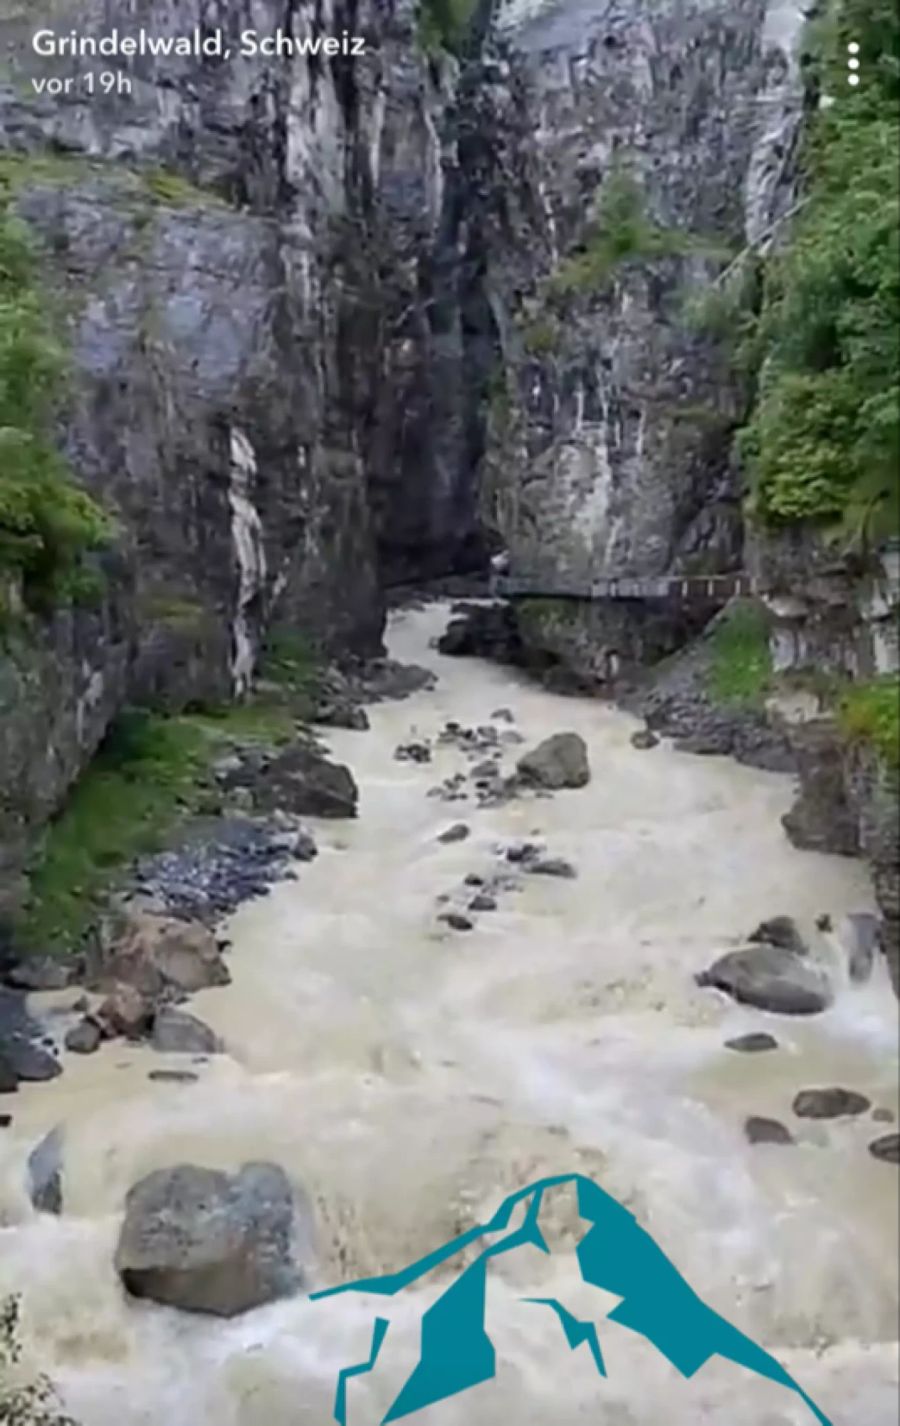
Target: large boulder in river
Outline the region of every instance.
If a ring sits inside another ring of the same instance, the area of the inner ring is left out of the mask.
[[[786,949],[769,944],[762,944],[727,953],[696,978],[698,985],[714,987],[726,992],[739,1002],[776,1013],[797,1015],[812,1014],[825,1010],[832,1002],[832,991],[827,976],[809,961]]]
[[[585,786],[591,780],[586,744],[579,734],[572,732],[563,732],[549,737],[519,759],[517,766],[518,775],[524,783],[549,789],[578,788]]]
[[[230,1317],[292,1293],[303,1284],[295,1253],[299,1237],[312,1238],[309,1206],[297,1198],[283,1169],[270,1163],[246,1164],[234,1175],[187,1164],[155,1172],[138,1182],[128,1193],[124,1219],[115,1256],[115,1266],[128,1293],[187,1311]]]
[[[188,921],[170,916],[138,912],[128,916],[115,939],[103,969],[103,980],[133,987],[151,1000],[168,991],[191,994],[208,987],[229,984],[230,975],[223,960],[220,946],[213,933],[199,921]]]
[[[297,815],[330,818],[354,818],[357,814],[358,790],[350,770],[345,765],[332,763],[316,750],[303,744],[298,744],[285,750],[268,764],[253,786],[254,805],[260,811],[282,810]]]

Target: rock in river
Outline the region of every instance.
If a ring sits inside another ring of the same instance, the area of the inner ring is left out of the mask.
[[[304,1199],[296,1197],[284,1170],[271,1163],[246,1164],[234,1175],[190,1165],[157,1171],[138,1182],[127,1194],[124,1218],[114,1263],[128,1293],[184,1310],[230,1317],[286,1295],[303,1285],[295,1254],[299,1233],[311,1241],[311,1213]]]
[[[103,979],[131,986],[147,997],[154,998],[169,988],[191,995],[201,989],[229,984],[230,975],[224,963],[220,946],[213,933],[200,922],[147,913],[135,913],[128,918],[120,935],[116,937],[104,969]]]
[[[549,737],[519,759],[517,769],[519,776],[524,783],[554,790],[565,788],[582,788],[590,781],[590,770],[586,744],[579,734],[572,732],[562,732]]]
[[[746,1119],[744,1127],[746,1137],[751,1144],[757,1144],[764,1143],[782,1145],[789,1145],[795,1142],[788,1128],[778,1121],[761,1116],[751,1116]]]
[[[0,1047],[0,1091],[4,1083],[14,1090],[15,1084],[10,1082],[11,1078],[23,1082],[42,1082],[56,1078],[63,1072],[56,1057],[28,1038],[14,1035],[5,1040]]]
[[[808,949],[801,936],[794,920],[790,916],[779,915],[760,923],[747,939],[752,943],[766,944],[790,951],[799,956],[807,954]]]
[[[869,1151],[872,1156],[881,1161],[896,1165],[900,1163],[900,1135],[894,1133],[885,1135],[869,1144]]]
[[[760,1053],[778,1049],[778,1041],[771,1035],[764,1032],[751,1032],[746,1034],[729,1039],[725,1043],[726,1048],[743,1053]]]
[[[254,805],[259,810],[271,812],[280,809],[299,816],[317,816],[325,818],[354,818],[357,814],[358,791],[350,770],[345,765],[332,763],[316,750],[299,742],[278,755],[256,774],[252,782]]]
[[[832,999],[831,987],[826,976],[807,960],[789,951],[770,944],[760,945],[728,953],[695,978],[698,985],[714,987],[726,992],[739,1002],[776,1013],[799,1015],[819,1013],[828,1007]]]
[[[566,879],[576,879],[578,874],[576,867],[566,859],[549,857],[539,859],[527,865],[527,869],[530,873]]]
[[[152,1038],[153,1048],[162,1053],[214,1054],[222,1051],[222,1043],[210,1028],[200,1019],[188,1013],[164,1006],[157,1014],[153,1025]]]
[[[34,1207],[40,1212],[55,1215],[61,1214],[63,1205],[62,1176],[63,1130],[59,1126],[47,1134],[31,1153],[27,1162],[27,1186],[30,1199]]]
[[[872,1103],[867,1097],[857,1092],[839,1087],[829,1087],[802,1090],[795,1096],[792,1107],[795,1114],[801,1118],[824,1119],[859,1115],[869,1109]]]
[[[64,1043],[66,1049],[72,1053],[83,1054],[92,1054],[98,1049],[102,1039],[102,1028],[98,1021],[90,1016],[86,1016],[66,1033]]]

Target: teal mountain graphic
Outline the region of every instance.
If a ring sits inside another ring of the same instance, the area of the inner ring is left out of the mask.
[[[489,1222],[476,1227],[397,1273],[358,1281],[312,1294],[314,1300],[350,1291],[393,1296],[484,1235],[504,1231],[518,1203],[528,1203],[523,1225],[486,1247],[422,1316],[420,1360],[382,1422],[390,1423],[492,1378],[496,1370],[495,1350],[485,1327],[487,1270],[491,1258],[529,1244],[549,1254],[539,1223],[543,1196],[550,1187],[575,1182],[580,1216],[592,1225],[576,1248],[583,1281],[622,1298],[608,1318],[645,1337],[688,1379],[717,1354],[800,1395],[821,1426],[833,1425],[785,1369],[768,1353],[710,1309],[697,1296],[633,1215],[590,1179],[576,1173],[542,1179],[506,1198]],[[607,1374],[595,1324],[579,1320],[555,1299],[525,1298],[525,1302],[555,1313],[571,1350],[586,1343],[601,1377]],[[347,1426],[347,1386],[352,1378],[373,1371],[389,1328],[388,1318],[376,1317],[369,1360],[340,1371],[333,1415],[340,1426]]]

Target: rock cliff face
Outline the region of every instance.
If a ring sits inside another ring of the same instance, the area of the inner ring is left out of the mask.
[[[85,93],[84,74],[109,62],[35,56],[29,36],[42,23],[24,6],[3,7],[0,30],[6,60],[0,92],[0,164],[10,207],[29,225],[41,256],[48,302],[66,311],[73,372],[59,436],[80,478],[119,521],[119,539],[105,561],[105,593],[97,608],[60,613],[0,656],[0,876],[10,901],[29,832],[53,812],[126,700],[175,706],[241,693],[251,677],[262,638],[275,623],[300,628],[331,646],[371,653],[380,645],[382,582],[414,564],[443,572],[476,550],[471,423],[466,419],[467,332],[478,324],[477,302],[466,295],[452,115],[455,64],[425,60],[415,40],[414,0],[324,4],[310,0],[67,0],[52,11],[59,34],[222,32],[235,51],[228,60],[144,56],[116,63],[129,79],[110,96]],[[272,35],[278,27],[298,39],[349,32],[366,39],[366,54],[334,58],[240,57],[238,35],[247,28]],[[31,80],[74,78],[69,93],[39,96]]]
[[[493,184],[491,287],[505,359],[506,381],[495,402],[487,489],[514,568],[552,578],[728,570],[741,562],[740,490],[729,456],[732,432],[745,412],[745,395],[721,342],[695,331],[686,314],[691,296],[707,288],[747,244],[758,243],[791,203],[792,156],[804,103],[796,45],[803,19],[800,6],[751,0],[596,6],[575,0],[512,2],[500,10],[499,29],[508,59],[496,69],[497,165],[511,180]],[[627,179],[632,210],[608,211],[603,202]],[[597,235],[598,204],[606,237]]]

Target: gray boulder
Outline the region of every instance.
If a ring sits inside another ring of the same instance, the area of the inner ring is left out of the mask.
[[[549,857],[525,864],[529,873],[534,874],[566,879],[575,879],[578,875],[576,867],[566,859]]]
[[[900,1164],[900,1135],[893,1133],[881,1137],[869,1144],[869,1151],[872,1156],[881,1161],[896,1165]]]
[[[858,1092],[835,1086],[802,1090],[795,1096],[792,1106],[794,1113],[801,1118],[824,1119],[853,1116],[863,1113],[871,1107],[871,1100]]]
[[[14,1093],[18,1090],[19,1076],[15,1071],[11,1062],[6,1056],[2,1049],[0,1049],[0,1094]]]
[[[283,1169],[268,1163],[246,1164],[234,1175],[186,1164],[155,1172],[138,1182],[127,1194],[124,1219],[115,1256],[115,1267],[128,1293],[187,1311],[230,1317],[297,1291],[303,1279],[295,1254],[300,1236],[311,1242],[311,1211],[303,1199],[297,1198]]]
[[[645,728],[637,731],[632,735],[630,740],[632,747],[638,750],[650,750],[656,747],[660,742],[660,737],[649,728]]]
[[[136,1002],[115,1007],[111,1019],[125,1022],[117,1027],[117,1033],[131,1033],[149,1013],[149,1002],[168,991],[191,995],[201,989],[229,984],[230,975],[222,957],[221,946],[210,929],[199,921],[139,911],[129,914],[114,936],[103,968],[102,983],[110,986],[113,995],[121,995],[122,987],[131,987],[148,1002],[142,1012]]]
[[[746,1119],[744,1127],[745,1135],[751,1144],[759,1144],[764,1143],[780,1145],[789,1145],[794,1143],[793,1137],[788,1129],[778,1121],[761,1116],[751,1116]]]
[[[552,790],[584,787],[590,780],[590,770],[586,745],[579,733],[565,732],[553,735],[520,758],[517,765],[518,774],[523,783]]]
[[[91,1054],[97,1052],[103,1036],[102,1028],[98,1021],[87,1015],[76,1025],[69,1029],[65,1036],[64,1043],[67,1050],[73,1053],[82,1054]]]
[[[58,1127],[47,1134],[31,1153],[27,1162],[26,1172],[29,1197],[33,1205],[39,1212],[56,1215],[61,1214],[63,1205],[62,1174],[63,1129]]]
[[[12,1036],[3,1043],[0,1059],[6,1062],[6,1070],[0,1069],[0,1073],[8,1079],[10,1070],[18,1081],[31,1082],[42,1082],[57,1078],[63,1071],[57,1059],[41,1046],[24,1037]]]
[[[792,917],[780,915],[760,923],[747,939],[752,943],[769,944],[802,956],[808,953],[808,949]]]
[[[350,771],[345,765],[332,763],[319,752],[303,744],[298,744],[287,749],[270,762],[253,785],[254,803],[258,810],[271,811],[281,809],[299,816],[317,816],[325,818],[354,818],[357,814],[358,790]]]
[[[215,1054],[222,1051],[221,1041],[203,1021],[188,1013],[164,1006],[155,1017],[152,1034],[152,1046],[161,1053]]]
[[[787,950],[767,943],[726,954],[695,978],[699,986],[717,988],[729,994],[737,1001],[771,1012],[792,1015],[805,1015],[818,1013],[826,1009],[832,1001],[832,990],[827,977],[807,960]]]
[[[871,976],[880,942],[880,919],[872,913],[850,913],[845,919],[840,928],[840,940],[847,957],[848,970],[851,981],[855,983],[866,982]]]
[[[746,1034],[729,1039],[725,1043],[726,1048],[743,1053],[759,1053],[771,1051],[778,1048],[778,1041],[771,1035],[764,1032],[751,1032]]]

